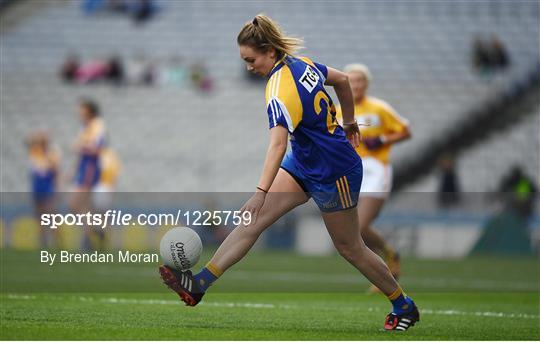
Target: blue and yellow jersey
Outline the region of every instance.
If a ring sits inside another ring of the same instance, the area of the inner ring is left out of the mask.
[[[103,120],[99,118],[94,118],[84,126],[79,135],[77,139],[78,139],[79,145],[89,148],[99,148],[103,146],[105,138],[105,126]],[[80,154],[85,154],[84,149]]]
[[[389,104],[382,100],[371,96],[365,96],[360,103],[355,103],[354,110],[355,118],[360,126],[361,135],[365,138],[370,138],[392,133],[402,132],[407,128],[409,124],[407,120],[399,115]],[[372,157],[387,165],[390,161],[390,157],[391,145],[386,144],[374,150],[368,150],[363,143],[356,148],[357,153],[362,157]],[[337,117],[340,122],[342,121],[342,115],[339,107]]]
[[[321,64],[315,63],[307,58],[297,58],[288,56],[274,66],[270,74],[266,89],[266,103],[270,129],[280,124],[289,130],[292,151],[299,169],[309,178],[318,182],[333,182],[358,165],[361,161],[346,137],[342,128],[336,120],[336,111],[332,100],[323,86],[328,73],[327,67]]]
[[[79,160],[75,177],[75,183],[79,186],[93,186],[99,181],[101,170],[100,171],[99,158],[100,150],[102,149],[105,142],[105,126],[103,121],[99,118],[94,118],[87,124],[85,126],[77,138],[78,144],[81,148]],[[97,149],[97,153],[88,151]]]
[[[59,161],[59,154],[55,149],[45,150],[40,146],[31,146],[29,150],[30,170],[30,174],[32,190],[35,196],[42,196],[42,197],[55,192],[55,186]]]

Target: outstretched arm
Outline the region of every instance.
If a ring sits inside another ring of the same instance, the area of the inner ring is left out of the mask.
[[[267,151],[262,173],[258,185],[259,188],[268,191],[274,180],[279,169],[281,162],[282,161],[287,148],[287,144],[288,132],[286,128],[280,125],[273,127],[270,131],[270,142]]]
[[[255,223],[257,219],[257,216],[264,203],[266,195],[272,184],[276,176],[285,153],[286,153],[288,132],[286,128],[280,125],[277,125],[270,130],[270,142],[267,151],[262,173],[255,193],[244,205],[241,209],[242,212],[246,211],[251,213],[252,218],[251,222]]]
[[[411,135],[410,130],[408,126],[407,126],[400,132],[395,132],[387,134],[384,135],[384,143],[387,144],[392,144],[403,141],[404,140],[410,139]]]
[[[363,139],[363,142],[367,149],[374,150],[379,148],[384,145],[390,145],[410,138],[411,135],[408,126],[405,126],[401,132],[395,132],[382,135],[374,137]]]

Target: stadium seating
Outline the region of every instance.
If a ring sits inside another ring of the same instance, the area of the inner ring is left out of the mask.
[[[477,192],[497,191],[500,181],[510,170],[513,166],[517,165],[522,167],[526,175],[537,180],[540,173],[539,155],[540,145],[539,131],[540,127],[540,105],[531,112],[524,119],[508,129],[504,129],[491,136],[483,142],[464,152],[456,161],[456,169],[462,191]],[[430,192],[437,188],[439,179],[439,171],[434,171],[423,179],[407,187],[404,191],[417,192]]]
[[[29,16],[2,32],[2,156],[9,164],[3,166],[3,191],[24,191],[28,189],[23,138],[35,127],[48,127],[63,156],[62,168],[66,176],[73,167],[74,159],[69,147],[79,129],[76,100],[83,95],[95,98],[102,106],[113,147],[117,149],[124,165],[119,187],[122,191],[249,191],[256,184],[264,157],[267,127],[262,87],[245,82],[235,41],[237,32],[243,23],[262,10],[282,23],[286,31],[304,37],[308,48],[304,53],[323,63],[340,68],[350,62],[362,62],[370,66],[374,75],[371,93],[386,100],[411,122],[414,139],[397,147],[393,159],[399,163],[457,122],[472,108],[491,96],[511,80],[520,76],[539,59],[539,31],[540,5],[534,1],[517,6],[505,1],[481,2],[333,2],[331,7],[322,2],[311,2],[307,11],[304,4],[260,1],[227,3],[201,1],[161,2],[161,12],[146,25],[138,27],[125,18],[106,13],[84,16],[78,2],[48,1]],[[85,58],[106,57],[116,54],[128,59],[140,53],[159,60],[180,54],[187,62],[204,61],[218,84],[213,94],[202,94],[188,87],[141,88],[133,87],[118,89],[102,85],[84,86],[65,86],[57,78],[56,72],[66,56],[73,51]],[[495,32],[507,46],[512,64],[509,71],[489,79],[481,78],[472,71],[470,59],[472,40],[478,33],[488,36]],[[468,153],[460,167],[470,180],[464,180],[464,186],[478,191],[492,189],[492,183],[482,182],[493,164],[469,162]],[[530,125],[522,124],[512,129],[512,140],[520,144],[524,161],[537,161],[538,144],[524,144],[519,141]],[[480,161],[498,153],[501,144],[495,138],[481,149],[491,150]],[[485,153],[475,148],[470,154]],[[538,162],[531,172],[538,173]]]

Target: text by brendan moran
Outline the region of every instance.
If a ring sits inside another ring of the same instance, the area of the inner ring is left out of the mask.
[[[40,254],[40,259],[41,263],[46,263],[52,266],[55,262],[64,263],[116,263],[114,262],[123,263],[159,263],[159,256],[155,253],[135,253],[128,251],[119,251],[115,253],[105,253],[96,251],[89,253],[75,253],[64,250],[52,253],[48,251],[42,250]]]

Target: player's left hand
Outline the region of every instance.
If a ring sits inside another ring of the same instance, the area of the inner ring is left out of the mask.
[[[362,140],[364,144],[368,150],[374,150],[380,147],[384,144],[384,142],[381,136],[377,136],[377,137],[366,138]]]
[[[241,209],[240,208],[241,213],[246,212],[250,212],[251,214],[251,220],[250,225],[256,223],[259,212],[263,205],[266,197],[266,193],[257,191],[252,196],[244,205]]]
[[[351,144],[354,148],[358,147],[360,144],[361,137],[360,132],[358,125],[356,121],[355,121],[351,123],[343,123],[343,128],[345,132],[347,138]]]

